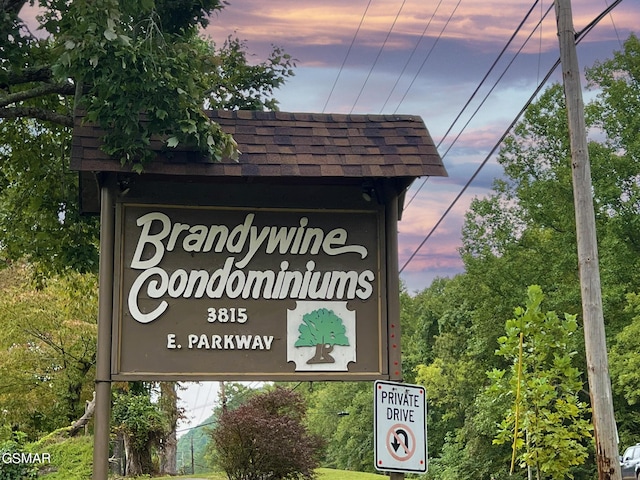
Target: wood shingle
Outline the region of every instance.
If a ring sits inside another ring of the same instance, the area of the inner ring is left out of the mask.
[[[163,175],[181,175],[215,177],[306,177],[345,178],[353,177],[368,178],[414,178],[422,176],[447,176],[446,171],[429,132],[420,117],[405,115],[360,115],[241,111],[209,111],[208,116],[220,125],[224,131],[234,136],[241,154],[238,163],[228,159],[213,163],[199,153],[178,148],[167,152],[158,145],[156,160],[145,166],[145,172]],[[84,124],[83,117],[78,116],[75,122],[71,168],[86,172],[125,172],[129,170],[100,150],[103,133],[98,127]]]

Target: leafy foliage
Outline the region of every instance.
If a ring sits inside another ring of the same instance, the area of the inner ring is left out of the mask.
[[[9,260],[17,260],[26,257],[38,270],[38,275],[47,276],[70,269],[82,272],[96,272],[98,267],[98,218],[80,215],[78,202],[79,196],[77,174],[69,170],[68,161],[71,145],[71,138],[66,128],[54,125],[45,128],[41,123],[30,119],[20,119],[12,122],[0,121],[0,135],[3,141],[0,150],[0,257]]]
[[[25,452],[24,445],[24,440],[18,431],[17,434],[13,435],[14,438],[0,442],[0,456],[3,460],[0,464],[0,480],[18,480],[33,479],[37,478],[37,466],[32,464],[8,461],[4,459],[9,458],[14,454],[20,454]]]
[[[295,61],[279,47],[275,46],[266,61],[257,65],[250,65],[247,58],[246,44],[238,39],[230,36],[217,52],[218,64],[210,71],[205,73],[210,86],[207,92],[207,103],[209,108],[226,109],[257,110],[278,110],[278,102],[273,96],[276,89],[283,85],[286,79],[294,75]]]
[[[265,480],[310,479],[315,478],[314,470],[318,465],[319,454],[323,443],[320,438],[309,433],[303,424],[306,408],[302,397],[289,389],[277,388],[270,392],[258,395],[236,409],[223,412],[211,436],[216,453],[217,464],[224,470],[230,480]]]
[[[146,0],[139,2],[41,0],[37,36],[29,28],[19,13],[27,0],[0,1],[0,152],[0,261],[27,258],[39,267],[39,274],[46,276],[71,268],[80,271],[98,271],[98,218],[80,215],[78,175],[68,169],[75,108],[83,108],[87,118],[105,128],[104,147],[112,154],[140,172],[159,144],[168,150],[183,146],[209,154],[211,161],[235,156],[235,142],[205,116],[202,108],[225,109],[278,109],[273,94],[293,72],[294,60],[276,46],[266,61],[251,65],[244,43],[231,37],[220,47],[198,35],[198,28],[207,24],[211,14],[219,11],[224,3],[217,0]]]
[[[628,302],[625,312],[634,316],[631,321],[616,337],[610,352],[609,361],[613,390],[619,395],[621,404],[629,405],[629,409],[621,409],[618,413],[618,421],[625,427],[620,433],[621,445],[632,445],[637,443],[637,433],[640,423],[637,409],[640,402],[640,369],[638,351],[638,338],[640,338],[640,293],[631,293],[627,295]]]
[[[84,401],[90,397],[93,386],[91,381],[95,358],[97,299],[97,282],[94,275],[71,273],[63,277],[50,278],[41,290],[33,285],[29,269],[23,265],[18,264],[0,272],[0,287],[3,293],[0,297],[0,322],[3,327],[0,331],[0,404],[3,410],[2,423],[17,425],[33,439],[38,435],[69,424],[83,413]]]
[[[134,164],[134,169],[139,171],[155,156],[150,147],[151,137],[155,135],[167,137],[166,146],[173,147],[185,143],[206,152],[215,160],[237,157],[236,144],[230,136],[223,133],[217,124],[210,122],[201,109],[207,86],[203,71],[212,68],[214,58],[208,44],[194,34],[185,35],[183,30],[175,34],[163,31],[153,2],[140,2],[134,9],[114,0],[99,0],[90,2],[72,2],[67,13],[58,24],[61,30],[55,48],[60,52],[57,63],[52,66],[54,74],[62,78],[69,77],[83,89],[81,104],[87,111],[86,120],[97,123],[105,129],[104,150],[125,164]]]
[[[6,91],[0,94],[0,117],[9,118],[29,117],[68,126],[72,125],[74,108],[84,108],[87,120],[99,124],[105,131],[103,150],[139,172],[155,155],[151,146],[152,138],[162,140],[168,150],[182,144],[208,154],[212,161],[228,158],[237,159],[237,144],[203,113],[203,107],[224,108],[274,109],[278,106],[271,94],[292,74],[293,60],[279,48],[275,47],[268,60],[261,64],[249,66],[243,43],[230,37],[218,52],[213,43],[200,37],[197,29],[208,24],[209,15],[220,10],[224,4],[218,0],[194,1],[186,0],[147,0],[133,3],[110,0],[67,2],[43,0],[39,26],[50,36],[41,41],[24,29],[17,10],[3,4],[4,24],[14,34],[4,37],[1,47],[10,61],[0,62],[0,84]],[[74,97],[59,106],[52,105],[60,95]],[[42,99],[49,99],[50,105],[42,105]]]
[[[312,392],[308,394],[309,409],[307,415],[307,423],[310,431],[327,440],[328,444],[322,460],[322,465],[333,468],[366,472],[376,472],[372,460],[374,456],[373,421],[373,390],[370,382],[329,382],[325,383],[314,383]]]
[[[127,462],[126,469],[127,475],[137,475],[156,472],[157,468],[153,463],[152,456],[153,450],[168,429],[168,421],[158,405],[151,401],[150,393],[147,386],[139,382],[135,382],[128,389],[124,389],[114,392],[112,412],[114,430],[123,438],[127,456]]]
[[[588,411],[586,404],[578,398],[583,387],[580,371],[574,367],[572,359],[576,355],[574,334],[577,330],[576,316],[566,314],[562,320],[554,311],[543,313],[541,309],[543,294],[539,286],[530,286],[526,308],[519,307],[515,309],[515,318],[506,321],[506,335],[498,339],[500,346],[496,353],[511,362],[510,371],[494,369],[488,373],[493,383],[485,392],[491,399],[507,396],[515,402],[507,412],[494,442],[500,444],[513,443],[514,454],[520,459],[522,466],[535,467],[541,478],[572,478],[570,471],[571,467],[582,464],[589,454],[584,443],[591,438],[591,425],[586,415]]]

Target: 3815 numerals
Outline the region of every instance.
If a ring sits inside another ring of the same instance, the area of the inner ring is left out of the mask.
[[[235,308],[208,308],[207,322],[212,323],[216,322],[223,323],[245,323],[248,319],[246,308]]]

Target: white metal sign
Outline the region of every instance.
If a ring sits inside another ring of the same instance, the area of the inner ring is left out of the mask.
[[[426,392],[424,387],[396,382],[382,381],[376,381],[374,386],[375,456],[375,466],[377,470],[402,472],[423,473],[427,472],[426,402]]]

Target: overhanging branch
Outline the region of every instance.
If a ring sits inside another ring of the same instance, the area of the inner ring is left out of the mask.
[[[6,77],[4,83],[0,84],[0,88],[5,89],[9,88],[10,86],[33,82],[49,82],[52,78],[52,74],[51,69],[48,65],[44,67],[32,68],[25,68],[16,72],[10,71],[6,73]]]
[[[12,104],[39,97],[52,94],[67,95],[71,95],[75,93],[75,86],[70,83],[47,83],[29,89],[13,93],[0,97],[0,107],[6,107]]]
[[[33,107],[0,107],[0,118],[8,119],[27,118],[51,122],[67,127],[73,127],[73,120],[72,116],[58,113],[49,110]]]

